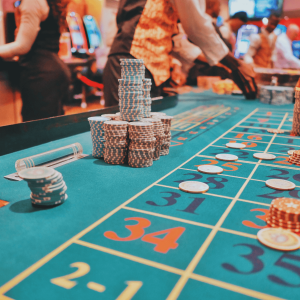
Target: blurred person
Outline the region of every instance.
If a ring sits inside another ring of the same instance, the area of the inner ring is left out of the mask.
[[[223,25],[219,27],[220,32],[223,38],[231,45],[231,49],[230,49],[233,53],[235,52],[236,38],[237,33],[240,28],[248,22],[248,17],[246,12],[242,11],[236,13],[232,16],[226,21],[225,21]]]
[[[276,57],[275,45],[276,43],[277,37],[274,31],[280,21],[280,17],[278,14],[272,13],[268,19],[268,23],[266,27],[261,29],[261,33],[257,34],[252,34],[250,37],[250,45],[248,51],[244,57],[244,61],[249,64],[251,64],[257,67],[269,68],[273,68]]]
[[[68,69],[58,56],[60,34],[64,30],[67,11],[67,7],[69,0],[24,0],[15,2],[16,11],[15,15],[17,28],[16,33],[16,38],[14,42],[0,46],[0,57],[6,59],[11,59],[18,55],[21,69],[21,79],[20,86],[23,105],[22,110],[23,121],[27,121],[57,116],[63,114],[62,102],[68,98],[68,94],[70,81],[70,75]]]
[[[170,78],[171,52],[173,47],[172,42],[172,36],[177,33],[177,23],[179,18],[190,40],[196,45],[201,48],[207,60],[210,65],[215,65],[220,62],[231,69],[235,81],[243,91],[246,97],[252,99],[256,97],[257,89],[254,78],[255,74],[252,68],[242,62],[238,61],[230,52],[216,32],[209,17],[205,13],[205,0],[176,0],[172,1],[168,0],[121,0],[119,6],[117,18],[118,31],[113,42],[106,66],[104,72],[104,96],[106,106],[118,105],[118,80],[121,76],[120,58],[135,58],[144,60],[146,69],[145,71],[146,77],[152,79],[152,97],[161,95],[161,91],[164,83]]]
[[[292,42],[296,40],[299,34],[299,28],[296,24],[292,24],[288,26],[286,33],[287,34],[283,33],[278,36],[275,47],[276,47],[276,58],[275,65],[274,63],[275,68],[295,68],[299,69],[300,67],[300,60],[293,55],[292,44]]]
[[[224,65],[219,63],[214,66],[210,66],[203,52],[200,48],[189,41],[188,38],[183,29],[182,24],[179,23],[178,26],[179,33],[173,37],[173,49],[171,54],[175,58],[176,66],[171,73],[171,78],[177,75],[178,79],[178,82],[183,83],[187,82],[187,84],[192,85],[197,85],[197,76],[219,76],[223,79],[231,77],[230,76]],[[179,76],[181,72],[184,75]],[[185,75],[185,81],[182,76]],[[174,75],[174,69],[176,73]]]

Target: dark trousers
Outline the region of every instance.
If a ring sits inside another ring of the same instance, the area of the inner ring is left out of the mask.
[[[104,70],[103,78],[105,106],[107,107],[110,106],[118,105],[119,101],[118,94],[118,81],[121,77],[121,73],[120,58],[134,58],[132,55],[124,53],[126,54],[113,54],[108,57],[108,60]],[[145,74],[145,78],[149,78],[152,80],[151,93],[151,97],[156,97],[161,96],[162,92],[162,86],[156,86],[152,75],[146,67]]]
[[[20,82],[21,94],[23,105],[22,110],[23,122],[57,116],[63,114],[63,110],[62,105],[64,101],[68,99],[70,82],[70,73],[67,67],[56,53],[44,50],[29,51],[31,52],[20,59],[21,69],[21,80]]]

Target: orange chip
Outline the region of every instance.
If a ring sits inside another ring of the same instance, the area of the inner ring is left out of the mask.
[[[296,199],[291,198],[287,198],[283,197],[284,198],[277,198],[272,201],[271,206],[277,209],[286,213],[299,214],[300,214],[300,201]]]

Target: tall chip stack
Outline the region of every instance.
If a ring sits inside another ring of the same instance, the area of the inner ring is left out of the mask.
[[[156,140],[154,136],[153,128],[153,124],[148,122],[133,122],[128,125],[129,137],[130,141],[128,155],[128,164],[130,167],[139,168],[149,167],[153,165],[153,156],[155,148],[155,142]]]
[[[149,118],[151,117],[150,112],[151,114],[151,104],[152,102],[150,94],[152,82],[151,83],[151,79],[147,78],[146,78],[144,79],[143,80],[143,87],[144,109],[144,116],[145,118]]]
[[[123,121],[137,121],[141,120],[144,116],[144,109],[143,86],[143,80],[145,76],[145,70],[144,61],[141,59],[121,59],[121,79],[119,79],[119,88],[118,92],[119,96],[119,100],[120,116]]]
[[[300,233],[300,207],[299,203],[300,203],[298,199],[288,198],[277,198],[272,200],[269,212],[267,219],[267,224],[272,227],[278,227],[295,232]]]
[[[164,126],[164,139],[161,146],[160,156],[164,156],[169,154],[169,151],[171,139],[171,122],[173,118],[172,116],[162,115],[154,115],[153,118],[157,118],[161,120]]]
[[[105,137],[104,161],[109,164],[123,164],[127,161],[128,145],[128,122],[124,121],[108,121],[104,123]]]
[[[292,128],[291,135],[296,136],[300,136],[300,78],[295,88],[295,98],[294,111]]]
[[[144,122],[149,122],[153,124],[153,128],[155,139],[156,137],[155,146],[155,150],[153,156],[153,160],[155,161],[159,160],[160,157],[161,147],[163,143],[165,138],[164,129],[164,125],[160,119],[156,118],[145,118],[141,120]]]
[[[95,158],[100,158],[104,157],[105,134],[104,131],[104,122],[111,120],[109,119],[111,118],[103,117],[89,117],[88,120],[90,125],[92,142],[93,144],[93,149],[92,156]]]

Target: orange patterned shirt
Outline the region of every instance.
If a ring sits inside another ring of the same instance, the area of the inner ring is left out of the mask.
[[[136,58],[144,60],[146,68],[150,71],[154,79],[156,86],[160,85],[170,78],[170,74],[171,60],[170,53],[173,47],[172,42],[172,36],[178,33],[177,24],[178,16],[175,8],[172,4],[170,0],[148,0],[145,6],[136,28],[135,31],[131,47],[130,54]]]

